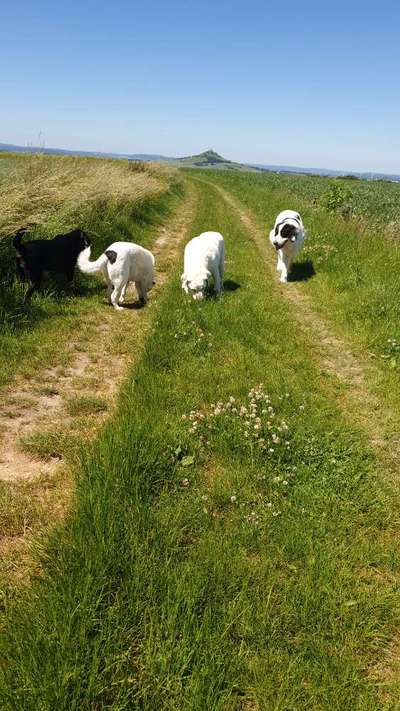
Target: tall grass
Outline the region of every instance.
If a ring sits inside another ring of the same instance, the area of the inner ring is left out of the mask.
[[[43,154],[31,154],[23,156],[13,156],[13,167],[9,167],[2,178],[0,172],[0,235],[5,235],[28,223],[46,226],[50,233],[62,228],[74,227],[77,216],[89,205],[100,204],[111,199],[122,202],[128,200],[133,203],[140,203],[146,196],[164,191],[172,172],[137,162],[130,162],[120,160],[50,156]],[[0,163],[6,160],[10,161],[10,156],[3,153],[0,157]]]
[[[374,460],[360,434],[350,430],[318,384],[318,372],[305,343],[259,264],[259,255],[242,225],[210,187],[200,186],[201,200],[193,234],[212,226],[227,236],[227,290],[223,298],[199,304],[183,298],[177,273],[158,311],[142,362],[126,381],[117,415],[104,430],[90,452],[82,452],[74,509],[69,520],[54,532],[41,555],[44,571],[19,602],[6,604],[2,646],[1,700],[4,709],[170,709],[175,711],[213,709],[378,709],[386,704],[370,672],[393,628],[399,621],[395,580],[399,565],[397,547],[391,538],[394,516],[391,500],[374,475]],[[259,416],[268,439],[268,421],[284,419],[289,429],[283,446],[263,448],[243,434],[246,426],[232,408],[247,407],[248,428],[254,427],[249,404],[260,381],[272,404]]]

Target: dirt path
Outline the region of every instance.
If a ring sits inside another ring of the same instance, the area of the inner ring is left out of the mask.
[[[368,434],[369,441],[378,453],[387,474],[392,479],[398,476],[400,461],[400,438],[396,430],[396,419],[392,414],[371,391],[368,385],[366,374],[368,370],[372,372],[373,367],[368,361],[362,362],[351,353],[348,345],[334,333],[322,317],[315,311],[309,298],[304,292],[299,284],[292,282],[282,285],[278,281],[275,256],[271,251],[266,232],[262,231],[242,205],[230,193],[212,183],[208,183],[214,186],[226,203],[234,209],[252,236],[265,260],[274,283],[284,298],[293,306],[292,315],[298,320],[301,331],[305,333],[321,367],[321,374],[326,376],[327,385],[335,398],[339,403],[346,418],[360,427]]]
[[[21,439],[27,440],[33,433],[57,429],[67,430],[72,424],[73,417],[68,408],[69,399],[77,396],[81,399],[95,396],[99,402],[103,401],[111,406],[127,368],[139,357],[145,338],[145,333],[151,319],[152,305],[167,278],[179,252],[180,243],[185,236],[195,210],[196,194],[194,187],[189,184],[186,198],[169,225],[160,229],[151,249],[156,256],[156,286],[151,293],[149,306],[144,309],[128,309],[124,312],[117,312],[104,304],[90,316],[90,333],[78,333],[67,349],[72,357],[72,365],[67,368],[60,366],[43,370],[30,379],[20,379],[1,393],[0,420],[0,480],[14,482],[36,478],[40,475],[53,473],[62,458],[56,447],[53,456],[48,456],[46,461],[30,454],[21,447]],[[91,414],[86,423],[89,434],[98,427],[107,415],[100,407],[100,412]]]

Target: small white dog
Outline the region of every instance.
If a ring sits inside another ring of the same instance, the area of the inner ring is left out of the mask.
[[[286,283],[291,269],[293,260],[300,250],[302,246],[305,236],[305,230],[300,216],[298,212],[291,210],[285,210],[279,213],[275,221],[274,229],[270,231],[269,238],[271,243],[278,253],[277,270],[281,272],[280,282]]]
[[[124,300],[127,287],[130,282],[134,282],[141,304],[146,303],[148,293],[154,285],[154,257],[151,252],[139,245],[128,242],[114,242],[96,261],[90,262],[91,246],[87,247],[79,254],[78,267],[84,274],[102,273],[106,280],[108,288],[108,299],[115,309],[120,310],[119,302]]]
[[[182,287],[186,294],[191,294],[195,300],[203,300],[209,284],[209,279],[213,277],[215,290],[218,295],[223,290],[224,262],[224,240],[221,234],[217,232],[209,231],[201,234],[191,239],[185,248],[184,255],[184,272],[181,277]]]

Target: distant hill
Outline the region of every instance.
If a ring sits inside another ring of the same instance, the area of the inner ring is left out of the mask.
[[[74,150],[29,146],[25,147],[12,144],[0,143],[0,152],[29,153],[44,153],[52,155],[60,155],[88,157],[108,158],[128,160],[138,160],[148,162],[152,161],[171,164],[178,167],[218,169],[238,171],[255,171],[260,172],[265,171],[325,176],[330,177],[350,177],[371,180],[386,180],[400,182],[400,175],[395,175],[371,172],[341,171],[328,169],[306,168],[291,166],[256,164],[246,164],[234,162],[223,157],[215,151],[210,149],[196,155],[177,158],[165,156],[158,154],[121,154],[117,153]]]
[[[234,162],[224,158],[212,149],[205,151],[201,154],[174,159],[173,163],[181,167],[192,168],[202,168],[221,169],[238,171],[256,171],[260,171],[262,168]]]

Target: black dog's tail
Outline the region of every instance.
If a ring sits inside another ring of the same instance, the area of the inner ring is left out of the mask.
[[[21,251],[22,243],[22,238],[23,236],[29,228],[30,227],[24,227],[19,229],[13,238],[13,243],[14,247],[17,251]]]

